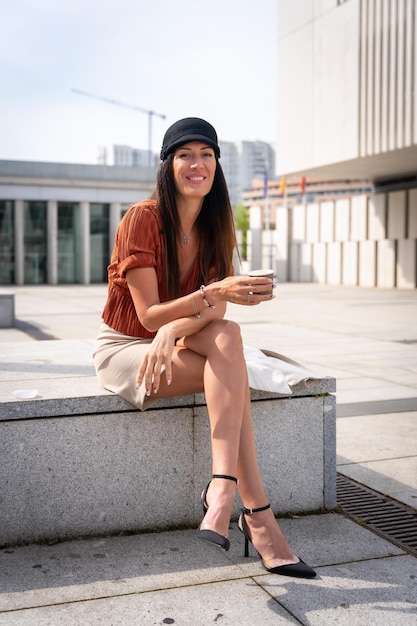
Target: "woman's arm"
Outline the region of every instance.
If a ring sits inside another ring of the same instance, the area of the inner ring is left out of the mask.
[[[162,303],[160,301],[156,273],[154,268],[135,268],[126,271],[126,279],[134,304],[137,315],[142,325],[151,332],[155,332],[168,323],[173,323],[178,332],[177,336],[185,336],[189,334],[193,334],[213,320],[223,318],[226,310],[227,302],[249,306],[255,306],[266,300],[270,300],[271,296],[256,293],[264,291],[266,286],[270,287],[272,281],[265,277],[231,276],[219,281],[212,282],[205,287],[206,302],[201,296],[200,290],[179,298]],[[207,306],[207,301],[213,306]]]
[[[167,324],[175,331],[177,337],[193,334],[201,329],[209,322],[223,317],[226,310],[226,300],[217,300],[214,308],[206,306],[199,291],[162,303],[160,302],[155,268],[133,268],[126,273],[126,279],[140,323],[151,332],[157,331],[163,326]]]
[[[237,277],[233,276],[209,284],[205,289],[206,300],[212,305],[208,307],[199,290],[187,295],[161,304],[159,297],[156,273],[154,268],[137,268],[126,271],[126,278],[138,317],[142,325],[150,331],[158,331],[139,367],[137,381],[138,386],[145,380],[146,394],[150,395],[152,388],[156,393],[159,388],[161,372],[164,367],[168,386],[172,379],[171,359],[175,344],[178,339],[195,334],[210,322],[223,317],[225,313],[227,301],[250,306],[254,306],[272,296],[258,295],[255,290],[265,289],[265,285],[271,285],[271,280],[267,278],[251,278],[249,283],[248,277]]]

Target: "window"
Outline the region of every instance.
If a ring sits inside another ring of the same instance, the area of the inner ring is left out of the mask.
[[[13,201],[0,201],[0,284],[8,285],[13,284],[14,280],[14,222]]]
[[[90,203],[90,283],[100,283],[107,282],[107,267],[109,263],[109,204]]]
[[[24,201],[24,280],[25,284],[45,284],[47,281],[47,207],[46,202],[34,201]]]
[[[58,202],[58,284],[72,284],[80,282],[80,243],[81,239],[80,228],[80,208],[78,203]]]

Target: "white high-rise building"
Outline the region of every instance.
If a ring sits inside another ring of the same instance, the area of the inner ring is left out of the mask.
[[[239,141],[235,142],[219,141],[221,156],[220,162],[227,182],[232,205],[241,204],[243,191],[250,189],[254,179],[275,178],[275,152],[271,144],[260,141]],[[113,145],[113,161],[115,166],[138,166],[146,167],[148,163],[148,151],[134,148],[126,145]],[[153,166],[159,166],[159,155],[153,154]]]
[[[242,192],[251,188],[254,179],[263,179],[266,177],[270,179],[275,178],[275,153],[273,148],[270,144],[260,141],[241,141],[233,142],[219,141],[221,153],[220,162],[228,185],[232,206],[242,203]]]
[[[147,150],[135,148],[127,145],[117,145],[113,145],[113,165],[120,166],[147,167],[149,163],[149,151]],[[152,154],[152,162],[153,166],[157,165],[159,161],[156,154]]]

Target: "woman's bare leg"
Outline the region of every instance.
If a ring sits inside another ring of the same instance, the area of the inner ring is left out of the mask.
[[[184,339],[178,344],[184,348],[174,351],[172,366],[173,370],[172,383],[168,388],[162,376],[158,394],[163,397],[204,390],[209,414],[212,449],[212,473],[237,477],[241,429],[247,382],[246,364],[244,360],[239,326],[226,320],[218,320],[211,323],[198,333]],[[231,513],[236,492],[236,482],[223,479],[213,479],[207,497],[209,509],[200,528],[213,530],[227,538]],[[196,389],[200,384],[202,389]]]
[[[258,466],[250,404],[250,393],[248,388],[246,397],[241,432],[238,466],[239,490],[243,504],[247,508],[258,508],[268,504]],[[262,557],[266,567],[274,567],[297,562],[299,560],[290,549],[273,514],[272,509],[245,516],[246,522],[249,527],[253,544]]]
[[[181,344],[185,349],[175,350],[173,357],[173,378],[171,386],[166,385],[162,376],[159,395],[165,397],[205,391],[211,430],[213,474],[223,474],[239,477],[239,489],[244,505],[249,508],[257,508],[266,504],[267,500],[259,471],[253,430],[246,365],[243,355],[239,326],[231,322],[221,320],[212,323],[195,335],[185,338]],[[270,567],[298,561],[288,546],[270,509],[246,517],[254,545],[262,556],[266,565]],[[227,537],[229,524],[235,493],[235,482],[215,478],[211,484],[207,498],[209,509],[200,528],[209,528]]]

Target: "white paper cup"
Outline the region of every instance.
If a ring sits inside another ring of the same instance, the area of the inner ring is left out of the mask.
[[[273,269],[260,269],[256,270],[252,270],[247,274],[251,277],[267,277],[271,279],[272,281],[274,278],[274,273]],[[272,289],[270,290],[260,292],[256,292],[260,295],[272,295]]]

